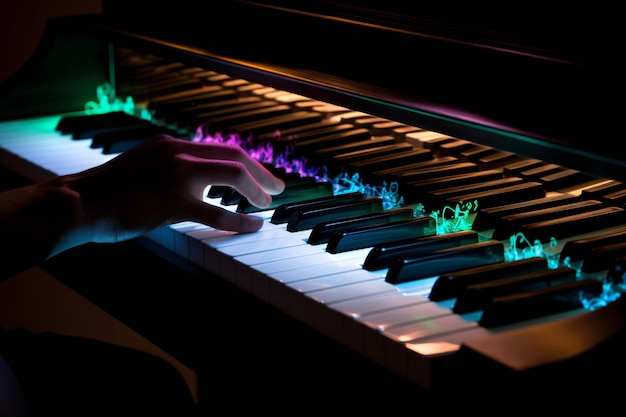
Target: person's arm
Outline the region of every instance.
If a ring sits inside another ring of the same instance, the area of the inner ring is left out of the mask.
[[[65,250],[89,242],[116,242],[136,237],[163,225],[187,220],[199,222],[216,228],[245,233],[257,231],[263,225],[263,220],[255,216],[237,213],[203,202],[203,193],[208,185],[225,185],[234,187],[254,205],[261,208],[271,205],[271,196],[282,192],[285,184],[238,147],[211,143],[198,143],[161,135],[130,150],[102,165],[88,170],[0,193],[0,226],[2,277],[7,277]]]

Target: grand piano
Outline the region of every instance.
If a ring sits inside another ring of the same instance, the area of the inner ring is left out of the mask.
[[[626,159],[615,151],[618,116],[607,94],[621,85],[613,65],[616,26],[590,27],[595,12],[573,7],[566,12],[529,9],[491,10],[474,4],[449,7],[390,1],[216,1],[208,11],[198,11],[195,2],[179,0],[175,7],[161,8],[145,1],[130,10],[124,2],[105,1],[102,14],[51,19],[38,51],[22,70],[0,88],[0,159],[3,168],[31,183],[103,163],[136,143],[145,124],[194,140],[236,140],[251,152],[273,150],[266,162],[319,184],[339,179],[357,186],[334,197],[357,191],[388,203],[375,212],[406,212],[423,234],[390,239],[391,231],[366,236],[373,243],[363,246],[356,231],[309,219],[302,208],[297,213],[307,228],[276,220],[275,213],[314,196],[284,202],[263,213],[268,225],[252,240],[188,222],[164,227],[142,238],[115,246],[87,245],[47,261],[44,267],[200,372],[201,400],[211,402],[210,379],[218,379],[226,390],[243,389],[262,398],[275,394],[299,395],[311,407],[322,407],[339,398],[354,411],[378,400],[391,410],[452,394],[453,390],[515,398],[525,393],[547,397],[555,386],[575,392],[606,392],[593,384],[607,369],[620,370],[624,314],[621,295],[626,220],[623,193],[626,188]],[[116,114],[110,125],[83,135],[56,130],[61,120],[89,114],[93,119],[106,112]],[[443,246],[402,257],[411,248],[456,236],[476,241],[453,241],[462,249],[448,257]],[[209,187],[206,201],[255,212],[227,191]],[[111,127],[128,116],[138,123],[129,134]],[[329,238],[313,245],[312,230]],[[538,284],[517,284],[520,275]],[[438,296],[443,287],[456,290]]]

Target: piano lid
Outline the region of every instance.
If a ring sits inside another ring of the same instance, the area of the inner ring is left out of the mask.
[[[219,71],[420,127],[460,137],[497,148],[579,169],[600,176],[626,180],[626,159],[614,151],[618,119],[615,101],[606,97],[622,85],[612,65],[618,54],[610,48],[618,38],[610,34],[620,26],[598,27],[596,12],[584,6],[569,5],[567,10],[532,9],[529,3],[491,8],[474,4],[438,5],[392,0],[339,1],[305,0],[297,1],[216,0],[210,3],[207,11],[198,11],[197,2],[177,0],[176,7],[156,7],[152,2],[130,10],[125,2],[105,0],[102,14],[84,21],[91,32],[112,41],[121,40],[133,46],[168,54],[191,63],[210,64]]]

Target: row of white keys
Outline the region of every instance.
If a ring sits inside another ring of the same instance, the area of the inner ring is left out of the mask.
[[[306,241],[307,231],[294,234],[286,231],[283,225],[269,224],[272,211],[262,214],[267,221],[261,232],[247,235],[238,235],[192,224],[180,225],[179,231],[186,236],[183,240],[190,240],[204,247],[204,254],[213,266],[206,264],[206,268],[242,287],[269,303],[368,357],[383,361],[398,372],[403,373],[415,366],[426,366],[424,362],[457,351],[464,340],[499,332],[503,329],[486,329],[479,326],[480,312],[464,315],[452,313],[453,299],[434,303],[427,298],[436,277],[395,285],[387,283],[384,278],[387,271],[364,271],[361,265],[370,248],[338,254],[325,253],[325,245],[308,245]]]
[[[324,245],[309,245],[306,241],[309,231],[294,233],[286,232],[284,225],[273,225],[267,221],[262,230],[253,234],[239,235],[190,223],[169,226],[181,234],[188,243],[176,246],[183,257],[185,249],[195,263],[203,263],[205,268],[249,291],[287,313],[359,350],[364,350],[361,342],[365,336],[354,337],[355,330],[366,327],[400,344],[476,328],[477,321],[451,313],[452,302],[434,303],[427,298],[435,278],[396,285],[385,282],[386,270],[368,272],[362,268],[362,263],[370,248],[338,254],[327,253]],[[204,260],[195,258],[190,254],[199,252],[189,249],[198,245],[204,246]],[[271,219],[271,212],[264,212],[267,220]]]
[[[55,128],[62,116],[61,115],[49,116],[0,122],[0,147],[12,154],[18,156],[32,165],[48,172],[34,173],[34,180],[42,180],[56,176],[76,173],[102,164],[113,158],[118,154],[103,154],[100,149],[90,148],[91,140],[73,140],[70,135],[63,135],[56,131]]]

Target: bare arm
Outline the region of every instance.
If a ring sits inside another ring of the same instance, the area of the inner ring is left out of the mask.
[[[268,207],[272,196],[284,191],[284,183],[251,158],[240,148],[221,144],[197,143],[161,135],[123,154],[100,166],[78,173],[0,193],[0,234],[4,247],[2,251],[3,277],[9,276],[65,250],[89,242],[115,242],[133,238],[166,224],[189,220],[217,228],[245,233],[257,231],[263,224],[262,219],[251,215],[236,213],[202,202],[203,193],[207,185],[226,185],[234,187],[257,207]]]

